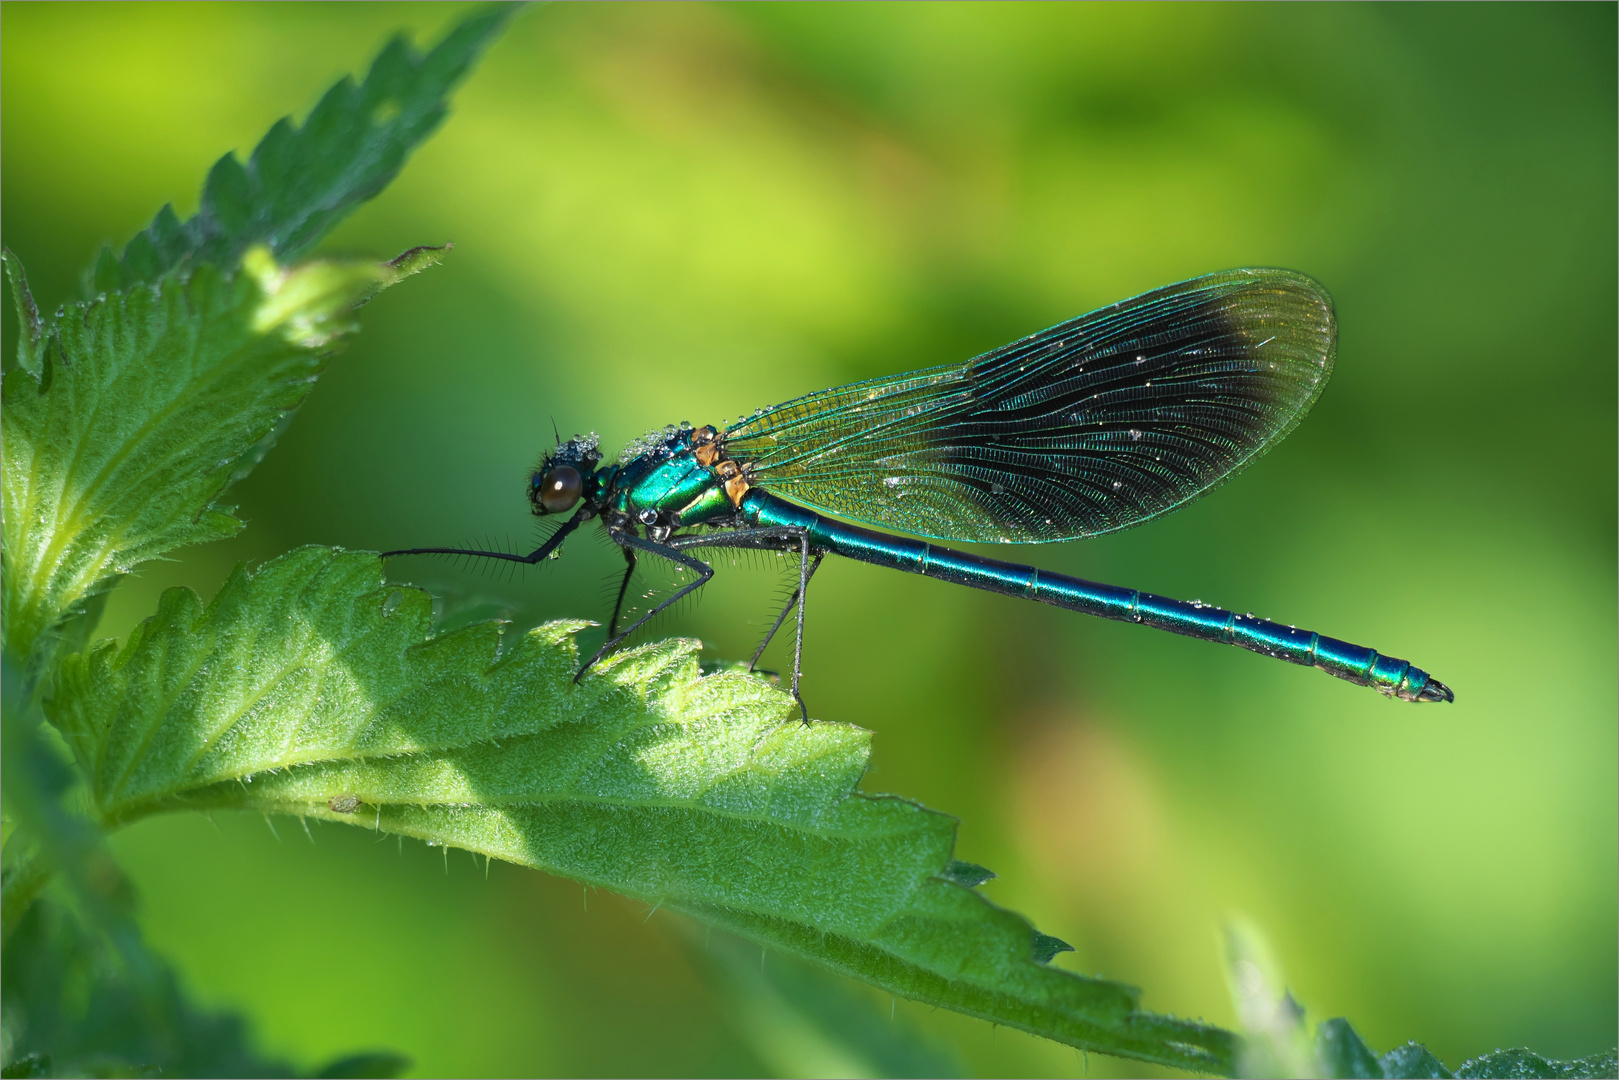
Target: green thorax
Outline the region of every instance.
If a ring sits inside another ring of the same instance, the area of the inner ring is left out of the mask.
[[[614,479],[611,503],[613,508],[635,519],[642,519],[644,511],[651,511],[662,521],[675,526],[695,525],[731,518],[734,510],[714,470],[697,462],[689,443],[689,429],[683,428],[670,435],[661,445],[649,446],[638,456],[625,462]]]

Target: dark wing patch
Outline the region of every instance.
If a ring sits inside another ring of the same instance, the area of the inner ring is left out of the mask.
[[[983,542],[1051,542],[1115,531],[1171,511],[1235,475],[1291,431],[1318,397],[1331,373],[1337,337],[1331,298],[1313,279],[1282,269],[1241,269],[1196,278],[1102,308],[960,364],[858,383],[799,398],[741,421],[726,433],[730,457],[753,464],[753,483],[788,499],[847,518],[924,537]]]

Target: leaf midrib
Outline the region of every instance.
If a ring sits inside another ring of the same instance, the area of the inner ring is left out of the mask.
[[[65,515],[58,512],[57,525],[77,520],[84,505],[105,486],[108,476],[124,463],[153,430],[167,423],[182,407],[182,402],[203,396],[222,380],[229,363],[218,363],[207,369],[198,366],[204,329],[217,323],[216,319],[198,319],[195,312],[190,312],[193,318],[186,320],[187,338],[185,353],[186,367],[193,377],[179,380],[174,390],[145,423],[122,440],[121,444],[84,487]],[[81,438],[72,461],[63,474],[63,487],[67,488],[90,442]],[[54,556],[82,532],[58,527],[56,531],[57,540],[48,551]],[[190,285],[171,278],[174,287],[183,294],[174,300],[188,308],[194,307],[188,294]],[[108,530],[101,545],[109,554],[118,549],[114,541],[120,530]],[[85,431],[99,430],[94,423],[105,403],[107,394],[99,393],[96,409]],[[159,305],[167,309],[169,300],[161,284],[150,287]],[[227,289],[237,288],[236,284],[228,279],[220,283]],[[246,347],[253,345],[252,336],[241,339]],[[165,323],[173,324],[169,311],[164,310]],[[230,356],[236,355],[240,350],[232,350]]]
[[[364,792],[334,789],[333,794],[355,794],[369,807],[403,807],[477,810],[565,803],[631,809],[676,809],[733,821],[769,825],[835,840],[886,839],[923,829],[892,831],[853,831],[819,827],[796,820],[757,812],[743,813],[702,804],[689,799],[672,799],[612,797],[575,792],[562,792],[541,797],[481,799],[477,802],[391,799],[379,802],[364,802]],[[220,790],[234,784],[247,791],[254,777],[279,770],[264,770],[259,773],[222,779],[201,787],[173,792],[122,807],[123,812],[109,819],[125,825],[143,815],[166,809],[177,802],[190,808],[257,809],[266,812],[285,812],[295,816],[308,816],[309,811],[317,811],[331,796],[312,796],[309,801],[274,797],[262,799],[226,800],[195,799],[209,790]],[[874,801],[891,801],[918,808],[929,815],[938,814],[900,796],[855,791],[843,797]],[[358,815],[332,815],[331,820],[345,824],[357,819]],[[918,816],[918,823],[929,820],[926,816]]]
[[[77,544],[88,554],[100,548],[99,557],[92,554],[90,571],[78,566],[69,580],[80,592],[101,578],[115,548],[113,529],[100,537],[86,538],[89,530],[64,527],[80,518],[83,506],[101,489],[110,470],[122,463],[154,426],[169,419],[186,393],[174,394],[137,430],[123,439],[117,449],[70,503],[66,499],[55,507],[50,539],[38,556],[31,579],[43,588],[34,589],[34,604],[39,604],[52,590],[50,581],[39,582],[38,567],[62,565],[62,552]],[[62,491],[65,497],[92,441],[81,436],[61,474]],[[97,422],[108,403],[109,384],[97,380],[96,401],[88,420],[74,423],[81,433],[100,430]],[[35,454],[30,475],[30,512],[40,503],[39,465],[47,455]],[[186,322],[190,341],[186,354],[189,369],[194,370],[201,334],[192,320]],[[79,309],[78,315],[87,323],[93,313],[97,319],[105,319],[112,302],[104,297],[92,308]],[[116,357],[106,356],[106,366],[116,384],[118,367],[122,366]],[[160,306],[164,304],[161,283],[145,287]],[[59,319],[52,331],[60,342],[63,319]],[[63,367],[71,367],[65,348],[61,350]],[[57,588],[64,593],[76,590],[58,581]],[[104,326],[97,335],[104,341],[110,334]],[[58,389],[60,384],[55,379],[46,394]],[[165,312],[165,333],[171,321]],[[54,399],[50,406],[53,410],[61,403]]]

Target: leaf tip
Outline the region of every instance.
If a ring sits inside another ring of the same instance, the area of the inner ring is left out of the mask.
[[[1071,952],[1075,951],[1074,947],[1061,939],[1036,930],[1034,930],[1031,951],[1033,960],[1040,965],[1049,964],[1057,954],[1064,952]]]
[[[453,242],[447,242],[442,245],[421,245],[407,250],[385,264],[388,269],[388,285],[394,284],[406,277],[411,276],[440,263],[454,248]]]
[[[11,291],[19,325],[18,345],[15,357],[0,357],[0,369],[6,372],[19,367],[29,372],[37,382],[42,376],[43,360],[41,344],[44,333],[44,326],[20,260],[8,247],[0,246],[0,263],[3,263],[6,281]]]
[[[984,867],[967,861],[952,859],[938,876],[955,884],[968,888],[973,888],[997,877],[995,873]]]
[[[1315,1046],[1317,1057],[1323,1067],[1324,1075],[1339,1077],[1381,1077],[1385,1075],[1382,1065],[1345,1018],[1338,1017],[1323,1021],[1317,1026]],[[1301,1018],[1303,1010],[1295,1002],[1294,1006]]]

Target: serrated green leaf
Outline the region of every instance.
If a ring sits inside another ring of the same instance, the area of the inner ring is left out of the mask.
[[[941,876],[965,887],[972,888],[996,877],[994,873],[986,868],[973,863],[960,860],[952,860],[946,867]]]
[[[1413,1042],[1408,1042],[1381,1056],[1379,1060],[1383,1076],[1392,1080],[1451,1080],[1453,1075],[1437,1057],[1420,1044]]]
[[[431,639],[431,600],[418,590],[386,586],[376,557],[308,547],[231,578],[206,608],[189,590],[172,590],[121,650],[109,643],[63,661],[47,709],[85,766],[94,813],[110,826],[165,809],[234,808],[314,817],[407,835],[541,868],[676,910],[909,997],[1098,1051],[1205,1071],[1230,1071],[1233,1036],[1218,1029],[1139,1011],[1136,990],[1036,963],[1034,928],[951,877],[955,820],[902,799],[858,791],[870,753],[870,732],[844,725],[797,723],[790,695],[739,672],[700,676],[696,642],[667,641],[615,656],[575,685],[577,623],[554,623],[517,636],[487,622]]]
[[[425,56],[401,36],[391,40],[376,58],[364,82],[357,86],[347,75],[328,90],[299,128],[284,118],[271,127],[244,166],[232,152],[219,159],[207,175],[198,212],[184,223],[165,205],[148,228],[131,239],[121,257],[104,248],[85,277],[90,296],[152,282],[188,260],[232,267],[251,245],[265,243],[283,263],[298,259],[357,206],[379,193],[397,174],[411,151],[437,127],[447,113],[446,97],[519,6],[493,3],[462,20]]]
[[[1496,1080],[1519,1080],[1523,1078],[1543,1078],[1547,1080],[1589,1080],[1593,1078],[1612,1078],[1619,1074],[1619,1052],[1612,1050],[1580,1059],[1564,1060],[1549,1059],[1521,1047],[1491,1053],[1469,1061],[1456,1070],[1455,1077],[1465,1080],[1492,1078]]]
[[[4,646],[8,654],[26,659],[46,632],[120,573],[182,545],[231,535],[241,524],[213,502],[247,467],[281,418],[304,398],[334,338],[352,328],[352,307],[420,265],[424,257],[416,253],[404,267],[364,262],[318,262],[282,269],[261,249],[248,253],[244,272],[228,275],[208,264],[60,311],[44,326],[45,354],[38,377],[21,364],[5,375],[3,417]],[[22,269],[7,255],[7,268],[22,285]]]
[[[1574,1060],[1552,1060],[1524,1048],[1497,1051],[1466,1062],[1452,1074],[1437,1057],[1420,1044],[1411,1041],[1379,1057],[1373,1054],[1346,1019],[1336,1018],[1320,1023],[1316,1036],[1317,1057],[1322,1069],[1319,1075],[1336,1078],[1374,1078],[1378,1080],[1447,1080],[1451,1078],[1501,1078],[1507,1080],[1613,1077],[1619,1060],[1614,1051]]]
[[[44,1072],[16,1071],[14,1075],[119,1076],[160,1075],[195,1076],[292,1076],[287,1063],[261,1058],[252,1047],[243,1018],[234,1014],[200,1009],[184,995],[172,970],[154,958],[155,977],[133,977],[123,962],[60,905],[43,900],[30,908],[7,943],[0,979],[4,991],[10,1069],[32,1058],[44,1063]]]
[[[81,924],[63,905],[47,900],[31,907],[6,945],[5,962],[0,971],[5,1003],[5,1037],[8,1056],[0,1076],[178,1076],[281,1077],[299,1075],[287,1062],[262,1055],[253,1045],[248,1022],[238,1014],[199,1007],[184,991],[173,969],[159,958],[146,953],[147,976],[135,978],[123,958],[111,954],[104,940]],[[377,1051],[338,1058],[310,1075],[353,1077],[394,1077],[408,1067],[410,1060],[396,1053]]]
[[[1382,1064],[1345,1018],[1334,1018],[1319,1023],[1316,1033],[1316,1055],[1325,1068],[1325,1076],[1355,1080],[1382,1080],[1385,1074]]]
[[[1059,938],[1036,931],[1031,951],[1033,959],[1038,963],[1048,964],[1060,953],[1074,951],[1074,947]]]

